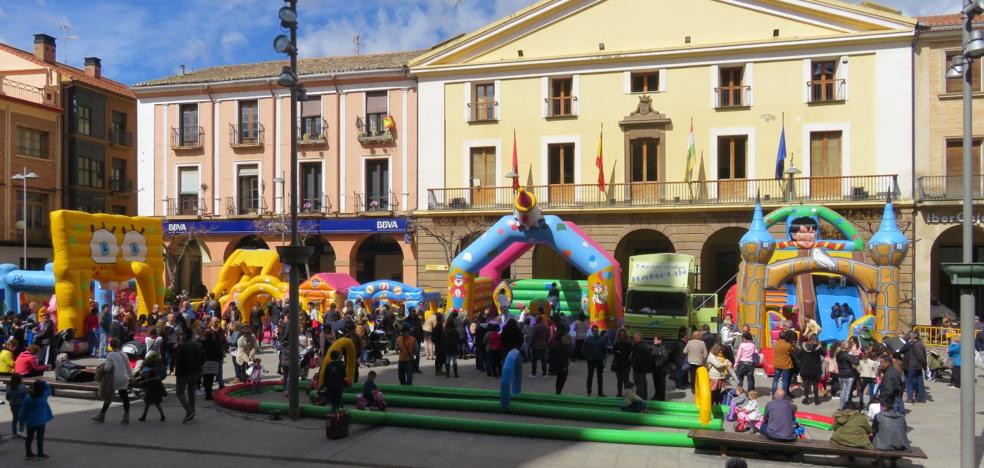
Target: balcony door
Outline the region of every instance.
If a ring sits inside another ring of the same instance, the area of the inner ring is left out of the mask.
[[[947,139],[946,144],[945,181],[942,185],[947,199],[960,200],[963,195],[963,185],[962,181],[963,169],[963,139]],[[974,138],[972,142],[972,181],[973,185],[972,190],[974,199],[980,199],[982,192],[981,160],[982,154],[982,146],[984,139]]]
[[[238,205],[236,214],[243,215],[259,213],[260,202],[259,175],[258,166],[253,164],[238,166],[237,182],[238,192]]]
[[[629,167],[631,186],[631,195],[633,203],[651,204],[659,201],[661,197],[658,191],[658,183],[659,139],[653,138],[639,138],[630,141],[630,156]]]
[[[199,213],[199,206],[200,175],[198,166],[192,167],[180,167],[178,171],[179,183],[179,188],[177,212],[174,214],[181,215],[194,215]]]
[[[717,162],[718,197],[724,201],[742,201],[748,199],[747,178],[747,135],[718,136]]]
[[[180,142],[181,146],[194,146],[199,144],[200,140],[198,114],[198,104],[184,104],[180,106],[180,118],[181,122],[180,133]]]
[[[845,194],[842,185],[842,131],[825,131],[823,132],[810,132],[810,197],[827,199],[840,198]]]
[[[389,178],[389,163],[388,159],[367,159],[365,162],[365,206],[367,211],[388,210]]]
[[[322,166],[321,162],[300,163],[301,201],[301,211],[305,213],[316,213],[321,212],[323,206],[322,173]]]
[[[490,207],[495,205],[496,201],[496,147],[474,147],[470,149],[470,169],[471,203],[473,207]]]
[[[561,205],[572,204],[575,200],[575,147],[574,143],[548,144],[548,198],[551,205]]]
[[[248,101],[240,101],[239,130],[240,143],[254,143],[258,141],[259,134],[258,103],[256,100],[250,100]]]

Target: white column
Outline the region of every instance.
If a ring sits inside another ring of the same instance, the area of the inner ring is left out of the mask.
[[[402,91],[402,105],[401,140],[402,178],[401,182],[402,198],[401,206],[404,211],[409,211],[410,209],[408,205],[409,201],[408,174],[408,163],[409,155],[408,151],[409,145],[408,141],[411,133],[408,128],[408,89],[404,88]]]

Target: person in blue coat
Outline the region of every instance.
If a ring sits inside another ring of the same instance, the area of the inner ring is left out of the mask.
[[[951,382],[949,387],[955,388],[959,388],[961,384],[960,378],[961,360],[960,352],[961,348],[959,335],[955,335],[951,337],[951,341],[948,348],[948,354],[952,361],[950,375],[951,373]]]
[[[41,459],[47,459],[48,455],[44,454],[44,437],[46,424],[54,418],[48,402],[51,392],[50,386],[44,381],[36,380],[33,384],[31,392],[25,397],[20,410],[20,419],[27,429],[27,435],[25,440],[26,460]],[[37,453],[32,453],[32,441],[37,437]]]

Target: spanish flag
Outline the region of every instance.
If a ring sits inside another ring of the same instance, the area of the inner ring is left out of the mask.
[[[691,119],[690,133],[688,139],[688,149],[686,163],[686,169],[684,181],[689,182],[691,181],[693,169],[696,162],[696,152],[695,137],[693,127],[693,120]]]
[[[602,125],[602,129],[600,133],[599,140],[598,150],[595,164],[598,170],[598,185],[601,192],[605,192],[606,186],[604,171],[603,154],[603,123]]]

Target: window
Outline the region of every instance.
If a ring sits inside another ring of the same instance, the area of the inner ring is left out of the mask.
[[[17,127],[17,144],[16,153],[20,155],[47,159],[49,156],[49,142],[48,133],[38,130],[22,127]]]
[[[122,205],[112,205],[111,208],[111,213],[113,214],[122,215],[126,215],[128,214],[127,209],[127,207]]]
[[[178,167],[178,190],[179,188],[178,200],[177,215],[194,215],[198,213],[199,209],[199,200],[200,178],[198,167]]]
[[[388,210],[389,180],[389,164],[387,159],[365,159],[365,185],[366,191],[364,203],[367,211]]]
[[[943,80],[945,84],[945,93],[962,93],[963,87],[963,79],[946,79],[945,74],[952,64],[953,58],[962,52],[958,50],[953,51],[949,51],[945,53],[945,65],[942,71],[944,75]],[[972,88],[974,92],[981,91],[981,69],[979,65],[977,65],[977,69],[972,74]]]
[[[548,183],[552,185],[573,184],[575,179],[574,148],[574,143],[564,143],[562,144],[552,144],[548,145]]]
[[[366,115],[364,133],[368,136],[372,136],[381,135],[385,133],[384,119],[388,112],[388,100],[386,91],[366,92]]]
[[[44,235],[46,228],[49,211],[47,194],[32,192],[28,191],[26,200],[27,210],[27,215],[25,219],[24,214],[24,191],[18,190],[16,194],[17,199],[16,208],[16,219],[25,221],[29,236],[34,237],[40,235]]]
[[[963,139],[946,139],[946,161],[945,174],[951,178],[956,179],[963,174]],[[972,159],[972,173],[974,176],[981,174],[981,156],[983,139],[975,137],[972,141],[973,150]],[[962,180],[953,180],[953,184],[962,184]]]
[[[469,152],[470,164],[469,185],[471,186],[472,206],[493,206],[496,199],[496,147],[472,147]]]
[[[92,110],[90,106],[78,105],[77,110],[76,129],[77,133],[84,135],[91,135],[92,116],[91,114]]]
[[[747,136],[743,135],[725,136],[718,137],[718,158],[717,177],[719,180],[742,179],[746,179],[746,160]]]
[[[112,111],[112,117],[111,142],[118,145],[130,145],[126,129],[126,119],[127,117],[125,113],[117,111]]]
[[[112,158],[112,170],[110,184],[110,190],[118,192],[125,192],[129,191],[129,187],[127,187],[127,170],[126,166],[127,164],[126,160],[116,158]]]
[[[180,136],[180,146],[196,146],[200,144],[200,136],[198,118],[198,108],[197,104],[183,104],[179,109],[181,121]]]
[[[300,188],[302,196],[301,201],[301,210],[305,213],[316,213],[321,211],[323,207],[322,172],[322,166],[321,162],[300,163]]]
[[[243,215],[246,214],[254,214],[258,212],[260,200],[259,195],[259,172],[258,165],[252,164],[246,165],[239,165],[237,175],[238,197],[238,206],[235,214]]]
[[[655,71],[651,72],[632,73],[630,78],[631,80],[631,93],[646,93],[659,91],[659,71]]]
[[[481,83],[475,85],[473,90],[472,117],[472,121],[490,121],[496,119],[495,110],[497,103],[495,99],[495,88],[494,83]]]
[[[248,101],[239,101],[239,139],[238,143],[249,143],[258,141],[259,134],[258,103],[255,99]]]
[[[321,104],[320,99],[318,100],[301,102],[301,118],[299,132],[299,139],[305,141],[320,140],[324,139],[322,124]]]
[[[839,196],[843,191],[841,185],[842,131],[824,131],[822,132],[811,132],[810,137],[810,188],[812,196]]]
[[[717,88],[718,106],[720,108],[742,107],[748,105],[745,93],[747,87],[743,85],[744,73],[744,67],[728,67],[719,69],[719,87]]]
[[[574,111],[573,109],[574,97],[572,93],[573,87],[573,79],[569,77],[565,78],[555,78],[550,81],[549,116],[554,117],[574,116]]]
[[[658,139],[636,139],[631,141],[630,146],[631,153],[630,168],[631,182],[635,183],[646,182],[657,182],[657,171]]]
[[[104,188],[104,161],[82,155],[76,155],[76,165],[77,169],[76,176],[76,185],[98,188]]]
[[[837,62],[833,60],[825,60],[823,61],[813,61],[811,65],[811,81],[809,82],[810,92],[810,102],[830,102],[843,100],[843,92],[844,80],[840,79],[836,79]]]

